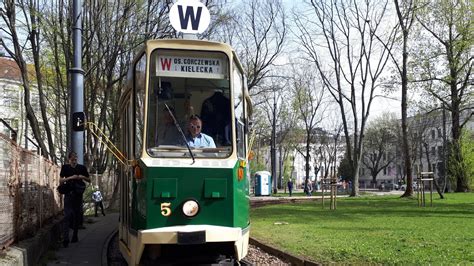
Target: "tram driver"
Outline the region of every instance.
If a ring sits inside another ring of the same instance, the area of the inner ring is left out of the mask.
[[[188,133],[186,137],[187,142],[190,147],[199,148],[216,148],[215,142],[214,141],[212,137],[201,132],[202,128],[202,121],[199,116],[195,115],[193,115],[189,118],[188,129]]]

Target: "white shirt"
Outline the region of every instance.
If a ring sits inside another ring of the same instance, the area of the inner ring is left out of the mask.
[[[98,190],[96,191],[92,194],[92,198],[94,201],[95,202],[99,202],[103,200],[103,198],[100,191]]]

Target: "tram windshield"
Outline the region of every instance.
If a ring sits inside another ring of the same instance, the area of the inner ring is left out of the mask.
[[[194,157],[217,157],[224,158],[229,156],[232,152],[232,127],[230,98],[229,59],[224,53],[217,52],[189,51],[162,49],[158,49],[152,52],[150,59],[150,73],[148,102],[147,151],[151,157],[184,158],[191,157],[190,150]]]

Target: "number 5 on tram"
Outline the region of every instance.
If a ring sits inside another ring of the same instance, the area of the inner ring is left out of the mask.
[[[177,40],[148,40],[142,50],[133,60],[119,105],[121,114],[120,148],[133,163],[133,167],[126,166],[120,167],[120,184],[121,198],[119,232],[120,249],[129,265],[153,263],[184,263],[231,262],[240,261],[247,254],[250,225],[249,218],[249,176],[247,160],[247,144],[248,118],[252,109],[242,68],[232,48],[225,44],[205,41]]]

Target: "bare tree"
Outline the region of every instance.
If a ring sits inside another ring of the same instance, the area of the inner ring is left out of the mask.
[[[377,176],[380,172],[392,163],[396,158],[392,152],[397,143],[397,132],[398,124],[394,116],[390,114],[384,114],[367,126],[366,135],[364,141],[363,163],[371,173],[373,183],[375,184]]]
[[[444,198],[443,191],[439,184],[446,185],[444,180],[446,176],[446,170],[444,165],[440,168],[436,166],[433,168],[432,159],[434,157],[444,162],[446,160],[444,152],[438,148],[444,146],[444,139],[442,144],[443,146],[437,145],[432,147],[433,143],[438,144],[436,140],[440,138],[441,131],[439,120],[439,111],[435,109],[429,111],[417,114],[409,126],[410,139],[410,143],[412,143],[412,147],[411,152],[414,156],[412,163],[416,163],[418,161],[416,168],[417,172],[429,171],[434,172],[438,169],[438,179],[434,179],[435,187],[442,200]],[[422,164],[426,158],[426,165]],[[436,147],[438,150],[438,154],[436,154]],[[440,176],[442,171],[443,179]]]
[[[347,150],[347,157],[352,168],[353,182],[351,196],[358,196],[359,170],[363,148],[364,131],[372,103],[377,94],[380,78],[389,57],[384,45],[393,41],[393,35],[387,35],[380,24],[384,18],[387,6],[387,1],[366,1],[352,0],[340,1],[336,0],[328,1],[317,1],[311,0],[310,4],[312,9],[310,13],[298,14],[295,18],[304,52],[315,66],[333,99],[339,106],[343,124]],[[383,36],[383,43],[376,37]]]
[[[310,164],[312,151],[311,150],[311,146],[315,141],[315,132],[316,128],[323,119],[325,104],[323,101],[325,96],[324,83],[317,77],[316,77],[308,70],[303,69],[302,73],[295,70],[295,73],[291,88],[294,95],[294,109],[298,110],[299,121],[303,124],[305,134],[304,139],[304,151],[300,151],[305,160],[305,188],[308,182],[310,171]]]
[[[342,125],[339,120],[335,117],[326,117],[325,120],[329,120],[333,122],[331,128],[333,129],[328,132],[322,132],[316,137],[319,138],[315,141],[319,142],[319,146],[317,150],[314,158],[318,166],[318,173],[323,169],[321,174],[324,179],[328,179],[330,174],[336,175],[336,168],[339,145],[341,140],[341,136],[343,129]]]
[[[247,83],[249,91],[253,94],[257,93],[254,88],[262,84],[263,80],[269,76],[275,61],[282,52],[286,41],[288,26],[285,18],[286,14],[283,8],[281,0],[266,0],[262,1],[256,0],[245,0],[239,5],[234,7],[234,11],[229,11],[223,19],[219,35],[222,41],[229,42],[235,49],[244,67],[248,81]]]
[[[402,147],[405,166],[405,170],[407,177],[407,187],[402,197],[409,197],[413,195],[413,180],[411,158],[410,147],[408,135],[407,114],[407,105],[408,101],[407,97],[408,89],[408,74],[407,70],[408,58],[408,43],[410,31],[414,21],[415,15],[415,0],[402,1],[401,6],[398,0],[394,0],[396,10],[399,24],[402,34],[402,61],[401,66],[394,58],[395,65],[401,78],[401,99],[402,129]]]
[[[55,147],[48,119],[49,118],[44,87],[43,76],[41,66],[42,62],[40,56],[42,52],[41,45],[41,41],[39,9],[40,5],[38,1],[29,0],[13,1],[6,0],[3,4],[1,16],[6,26],[2,33],[8,37],[0,39],[0,44],[6,51],[10,57],[14,59],[20,69],[23,83],[24,101],[26,115],[35,138],[40,148],[43,155],[47,155],[51,160],[56,161],[55,151]],[[31,103],[31,92],[34,87],[38,90],[38,97],[40,109],[40,119],[36,115],[34,109]],[[30,55],[32,59],[34,68],[34,75],[30,75],[27,59]],[[43,138],[42,129],[46,130],[46,144]],[[12,45],[13,49],[9,49]],[[19,18],[16,16],[20,14]]]

